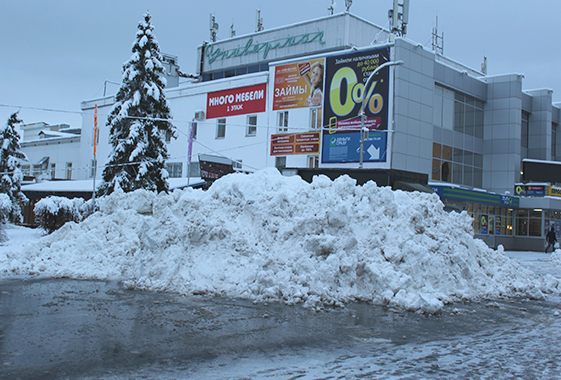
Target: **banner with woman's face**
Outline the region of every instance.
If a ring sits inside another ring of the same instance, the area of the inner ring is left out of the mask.
[[[325,59],[316,59],[314,60],[308,60],[282,65],[276,66],[273,90],[273,111],[296,108],[311,107],[322,107],[323,103],[325,68]]]

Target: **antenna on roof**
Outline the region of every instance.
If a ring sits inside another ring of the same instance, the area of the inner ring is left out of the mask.
[[[400,0],[393,0],[393,9],[389,9],[388,16],[390,20],[390,28],[392,35],[404,37],[407,32],[407,27],[409,15],[409,0]]]
[[[483,63],[481,65],[481,72],[486,75],[487,75],[487,58],[488,57],[484,56]]]
[[[436,25],[432,32],[432,50],[439,54],[443,55],[444,34],[443,32],[439,37],[438,32],[438,16],[436,16]]]
[[[352,0],[345,0],[346,12],[349,12],[349,10],[352,5]]]
[[[332,0],[332,4],[327,8],[331,15],[333,15],[333,14],[335,10],[336,4],[334,0]]]
[[[215,19],[215,15],[211,13],[210,16],[210,36],[211,42],[216,42],[217,38],[217,36],[216,34],[219,28],[219,26]]]
[[[236,32],[234,28],[234,23],[232,23],[232,25],[230,27],[230,38],[234,37],[236,34]]]
[[[256,12],[256,23],[255,32],[259,32],[263,30],[264,30],[263,22],[263,18],[261,18],[261,13],[260,9],[257,9]]]

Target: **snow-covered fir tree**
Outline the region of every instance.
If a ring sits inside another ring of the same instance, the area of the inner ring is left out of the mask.
[[[21,183],[23,176],[19,166],[22,160],[27,161],[26,155],[21,151],[19,143],[20,137],[15,127],[23,121],[18,118],[17,112],[10,116],[5,126],[0,129],[0,193],[6,194],[9,198],[11,202],[7,215],[8,220],[14,223],[21,223],[23,219],[22,214],[22,208],[28,201],[27,197],[21,192]]]
[[[130,60],[123,65],[122,85],[116,96],[116,102],[108,118],[107,124],[110,128],[110,142],[112,146],[103,174],[103,182],[100,188],[100,195],[108,195],[118,188],[128,192],[141,188],[152,191],[169,191],[168,173],[165,167],[165,161],[168,157],[166,142],[166,135],[177,138],[177,131],[170,121],[171,113],[163,90],[166,84],[159,45],[153,32],[154,28],[151,22],[151,15],[147,12],[139,24]]]

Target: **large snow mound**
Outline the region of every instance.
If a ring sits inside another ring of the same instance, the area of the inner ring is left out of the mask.
[[[306,306],[341,305],[350,301],[366,301],[433,313],[439,311],[446,302],[513,296],[541,298],[547,293],[560,293],[561,283],[551,276],[539,277],[505,255],[502,248],[491,250],[481,240],[473,238],[472,220],[467,213],[446,213],[437,195],[398,191],[370,182],[358,187],[356,181],[346,176],[333,181],[324,176],[316,176],[311,185],[297,177],[283,177],[273,168],[250,175],[232,174],[219,180],[207,191],[188,189],[160,195],[145,191],[129,193],[116,192],[103,200],[101,210],[80,223],[69,223],[51,235],[38,239],[20,250],[0,256],[0,272],[5,276],[12,274],[39,274],[58,277],[101,279],[118,278],[127,286],[158,291],[172,291],[184,294],[215,294],[264,301],[279,301],[289,304],[302,303]]]

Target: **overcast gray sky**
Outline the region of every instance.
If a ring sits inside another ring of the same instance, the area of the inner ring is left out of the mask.
[[[237,36],[254,32],[256,9],[260,8],[266,29],[326,16],[332,0],[247,0],[241,1],[219,0],[194,1],[152,0],[0,0],[0,123],[5,124],[10,114],[20,109],[20,117],[27,123],[42,121],[52,124],[64,123],[81,126],[80,101],[103,96],[104,81],[120,82],[122,64],[129,59],[138,23],[145,11],[150,11],[162,52],[178,56],[182,72],[195,73],[196,47],[209,38],[209,13],[214,13],[219,24],[218,38],[225,39],[229,34],[229,27],[233,22]],[[488,74],[524,73],[523,89],[550,88],[554,90],[554,101],[561,101],[561,88],[559,39],[561,35],[561,2],[557,0],[411,0],[408,37],[430,49],[431,33],[438,15],[439,32],[444,33],[444,55],[478,70],[484,56],[488,57]],[[387,12],[392,6],[393,0],[354,0],[350,12],[386,28]],[[344,0],[337,0],[336,13],[344,11]],[[108,83],[108,94],[117,92],[118,86]],[[66,112],[54,112],[29,108],[61,110]]]

